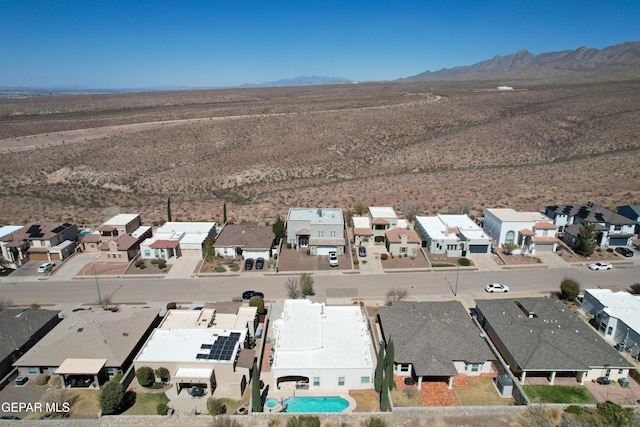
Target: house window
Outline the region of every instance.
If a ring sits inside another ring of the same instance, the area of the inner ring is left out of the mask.
[[[505,244],[513,244],[515,240],[515,232],[513,231],[508,231],[506,234],[505,240]]]
[[[471,372],[478,372],[480,369],[480,364],[471,364]]]
[[[560,233],[564,232],[564,227],[565,227],[564,225],[560,225],[559,227],[558,225],[558,230]]]
[[[314,377],[313,382],[313,384],[315,387],[320,386],[320,377]]]
[[[112,254],[112,258],[114,259],[117,258],[117,254],[113,253],[115,254]]]
[[[113,377],[115,374],[115,368],[107,368],[106,370],[107,374],[109,377]]]
[[[398,370],[402,373],[406,373],[410,372],[410,365],[408,364],[400,364],[399,367],[400,369]]]
[[[149,250],[145,250],[144,253],[145,257],[150,257],[151,255],[151,251]]]
[[[623,369],[619,369],[618,371],[618,375],[622,375],[623,373]]]
[[[405,253],[407,252],[407,248],[405,247],[401,247],[400,250],[401,253]]]
[[[607,334],[608,335],[612,335],[613,329],[613,327],[608,327]]]
[[[614,225],[614,231],[620,231],[622,230],[622,226],[620,225]]]
[[[369,384],[370,382],[370,377],[366,376],[362,377],[361,378],[361,384]]]
[[[95,249],[96,245],[92,243],[90,244],[90,248]]]
[[[543,236],[548,236],[548,230],[543,230]]]
[[[37,372],[37,368],[35,367],[29,367],[28,369],[28,373],[31,374],[36,374]]]
[[[344,386],[345,384],[345,377],[338,377],[338,386]]]
[[[323,238],[324,236],[324,231],[318,231],[318,236],[319,238]]]
[[[336,232],[337,231],[333,230],[331,231],[330,232],[330,237],[332,238],[336,238]]]

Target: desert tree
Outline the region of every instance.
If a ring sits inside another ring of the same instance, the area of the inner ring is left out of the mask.
[[[597,247],[596,236],[595,224],[591,223],[589,224],[583,224],[578,233],[576,237],[576,251],[582,255],[587,256],[591,256]]]
[[[120,407],[124,398],[124,391],[123,387],[120,383],[112,381],[108,381],[102,388],[99,395],[99,402],[102,413],[106,415],[116,413]]]
[[[227,211],[226,200],[223,204],[223,224],[226,224],[227,222]]]
[[[385,382],[389,390],[393,389],[394,384],[393,380],[394,362],[394,356],[395,358],[394,349],[394,344],[392,339],[390,339],[385,349],[384,363],[385,377]]]
[[[380,394],[383,388],[384,374],[384,341],[382,341],[377,355],[375,372],[374,373],[374,389]]]
[[[567,300],[572,301],[579,295],[580,291],[580,285],[578,281],[572,278],[566,277],[561,281],[560,288],[563,298]]]
[[[136,372],[136,377],[140,385],[144,387],[148,387],[154,384],[155,378],[154,371],[150,367],[144,366],[139,368]]]
[[[421,213],[423,209],[422,205],[416,202],[406,201],[401,203],[401,209],[405,216],[410,222],[414,222],[416,217]]]
[[[275,241],[278,243],[283,239],[286,237],[286,226],[280,215],[278,215],[275,221],[273,225],[272,223],[272,233],[273,231],[275,237]]]
[[[167,222],[171,222],[172,220],[171,210],[171,206],[170,197],[168,197],[167,200]]]
[[[287,277],[286,281],[284,286],[287,293],[287,297],[291,299],[298,299],[302,296],[298,280],[296,277]]]
[[[458,202],[453,205],[449,208],[449,213],[452,214],[458,214],[462,215],[463,214],[467,215],[471,212],[472,205],[470,202],[466,201],[461,201],[463,202]]]
[[[393,288],[386,292],[386,303],[387,305],[391,305],[391,303],[395,301],[399,301],[406,297],[408,293],[407,289]]]
[[[227,410],[226,405],[219,399],[215,398],[211,396],[207,400],[206,404],[209,415],[218,415],[225,414]]]
[[[356,215],[361,216],[368,212],[368,207],[361,202],[358,202],[354,208],[353,210]]]
[[[260,314],[264,314],[265,312],[265,307],[264,309],[265,304],[263,298],[259,296],[254,296],[250,298],[249,302],[249,306],[252,307],[256,307],[257,309],[257,313]]]
[[[314,280],[312,276],[306,273],[302,273],[300,277],[299,284],[300,282],[300,291],[303,296],[312,295],[314,294],[314,290],[313,286],[314,284]]]
[[[262,412],[262,405],[260,389],[260,375],[255,361],[252,368],[252,377],[251,381],[252,393],[251,397],[252,401],[252,412]]]

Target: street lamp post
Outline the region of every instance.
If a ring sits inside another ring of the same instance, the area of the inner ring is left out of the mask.
[[[96,285],[99,301],[99,305],[102,305],[101,295],[100,293],[98,281],[96,272],[95,263],[94,261],[93,266],[93,271]]]

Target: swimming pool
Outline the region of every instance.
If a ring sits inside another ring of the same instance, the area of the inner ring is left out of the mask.
[[[287,412],[342,412],[349,406],[349,402],[341,397],[333,396],[320,396],[316,397],[292,397],[288,398],[284,401]]]

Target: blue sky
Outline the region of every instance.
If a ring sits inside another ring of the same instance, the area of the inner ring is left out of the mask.
[[[216,87],[255,83],[312,75],[342,77],[358,81],[389,80],[461,65],[468,65],[499,55],[508,55],[524,48],[535,54],[586,47],[601,48],[629,41],[640,41],[640,0],[471,0],[343,1],[162,0],[41,0],[0,0],[0,86],[81,86],[89,88],[142,88],[162,86]]]

